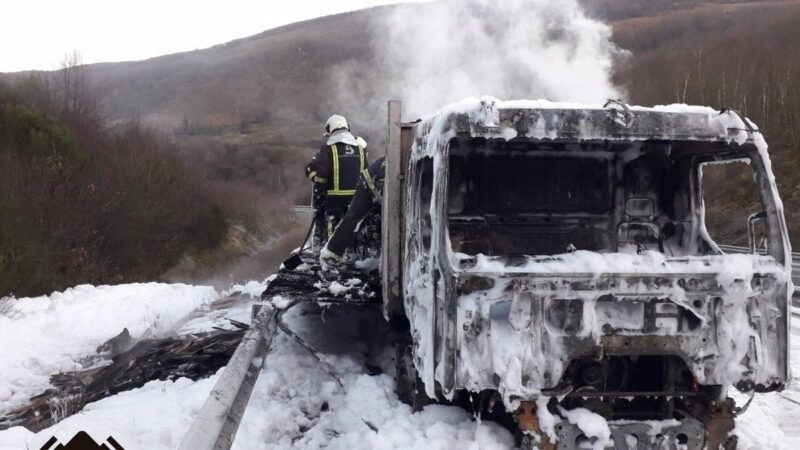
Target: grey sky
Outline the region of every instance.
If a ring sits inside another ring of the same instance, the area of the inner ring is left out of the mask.
[[[203,48],[259,33],[268,29],[302,20],[384,4],[399,3],[405,0],[339,0],[333,1],[303,0],[85,0],[3,0],[0,22],[0,73],[30,69],[55,69],[66,54],[76,50],[80,52],[85,63],[144,59],[160,55]]]

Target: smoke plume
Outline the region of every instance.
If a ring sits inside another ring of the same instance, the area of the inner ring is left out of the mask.
[[[338,106],[352,106],[355,118],[370,122],[370,127],[385,123],[384,115],[376,114],[374,102],[392,99],[402,99],[405,119],[427,116],[447,104],[467,97],[489,95],[503,99],[542,98],[558,101],[597,103],[623,95],[611,80],[614,62],[625,54],[610,41],[611,27],[587,17],[576,0],[441,0],[430,4],[409,4],[396,7],[379,22],[373,24],[373,63],[368,67],[343,64],[334,72]],[[373,108],[363,108],[368,102]]]

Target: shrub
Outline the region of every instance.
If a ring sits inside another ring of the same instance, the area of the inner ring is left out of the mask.
[[[226,233],[227,221],[223,209],[214,206],[202,180],[184,165],[167,139],[135,122],[117,126],[112,130],[84,121],[62,120],[44,113],[0,91],[0,248],[0,295],[38,295],[80,283],[91,283],[150,280],[157,278],[189,251],[213,248],[221,243]]]
[[[222,210],[219,206],[214,206],[209,209],[200,213],[192,224],[190,232],[191,239],[198,249],[203,250],[214,248],[222,243],[228,229],[228,223]]]

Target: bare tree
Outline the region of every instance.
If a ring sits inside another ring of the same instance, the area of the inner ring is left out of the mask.
[[[60,64],[60,69],[52,73],[50,82],[55,103],[56,113],[65,118],[75,122],[90,122],[95,123],[102,122],[100,97],[92,83],[87,69],[83,62],[81,54],[75,50],[65,55]]]

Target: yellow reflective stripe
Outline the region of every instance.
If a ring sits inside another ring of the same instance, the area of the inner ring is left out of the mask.
[[[338,148],[336,144],[332,144],[331,147],[333,162],[333,189],[328,190],[326,194],[334,196],[351,196],[355,194],[356,190],[354,189],[344,190],[340,189],[340,169],[338,156]],[[366,170],[366,160],[364,148],[359,145],[360,170],[362,171]],[[323,180],[322,182],[327,182],[327,180]]]
[[[333,232],[333,220],[332,218],[328,218],[327,223],[327,233],[328,237],[332,236]]]
[[[367,185],[372,192],[373,196],[377,199],[380,199],[381,196],[368,170],[362,170],[362,175]]]
[[[333,162],[333,192],[339,192],[340,182],[340,174],[338,154],[338,149],[336,143],[331,146]]]
[[[317,173],[316,171],[312,171],[307,175],[308,179],[312,180],[316,178]]]
[[[313,181],[316,183],[327,183],[327,179],[325,178],[320,177],[316,177]]]

